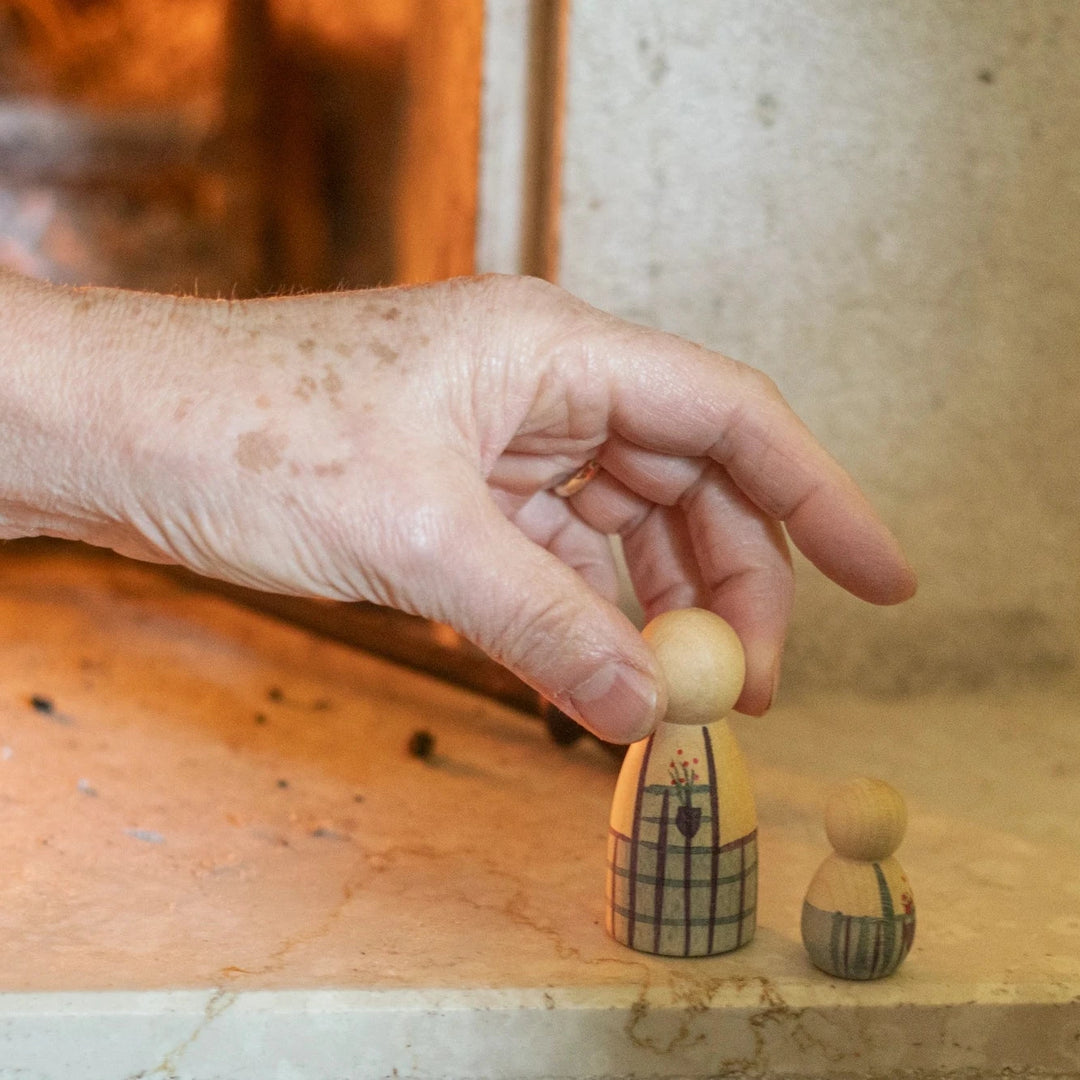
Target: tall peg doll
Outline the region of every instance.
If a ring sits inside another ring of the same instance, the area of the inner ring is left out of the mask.
[[[639,951],[668,956],[704,956],[731,951],[749,942],[755,932],[757,875],[756,816],[748,773],[726,718],[742,690],[745,673],[744,651],[734,630],[720,617],[699,608],[667,612],[650,622],[643,633],[657,657],[668,686],[668,709],[653,734],[629,747],[614,793],[609,832],[607,886],[607,930],[615,939]]]

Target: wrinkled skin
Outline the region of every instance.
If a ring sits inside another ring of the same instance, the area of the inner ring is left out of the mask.
[[[748,678],[737,708],[758,715],[772,702],[792,599],[792,573],[784,533],[828,576],[866,601],[891,604],[912,594],[915,580],[896,544],[847,475],[824,452],[762,374],[691,343],[601,314],[553,286],[529,279],[483,277],[405,288],[236,302],[184,299],[100,290],[61,290],[3,278],[9,390],[0,406],[11,453],[0,483],[0,535],[53,534],[83,539],[141,559],[179,563],[203,574],[267,590],[384,604],[449,623],[597,733],[618,742],[640,737],[655,723],[666,693],[642,638],[614,604],[617,583],[607,534],[621,534],[631,577],[647,614],[689,605],[709,607],[732,622],[747,649]],[[558,498],[550,487],[595,456],[604,469],[571,498]]]

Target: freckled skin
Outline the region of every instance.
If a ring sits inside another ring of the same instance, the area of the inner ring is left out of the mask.
[[[379,368],[384,367],[394,364],[399,358],[400,354],[398,350],[391,347],[384,342],[377,340],[373,340],[370,344],[369,348],[373,355],[377,358]]]
[[[322,382],[322,388],[330,395],[336,395],[340,393],[344,387],[341,379],[335,368],[331,365],[327,364],[325,367],[325,372]]]
[[[274,469],[281,463],[283,453],[289,443],[288,437],[282,434],[275,434],[264,428],[256,431],[246,432],[238,437],[235,454],[235,459],[241,468],[259,473]]]
[[[293,395],[300,398],[304,401],[310,401],[317,388],[317,383],[315,379],[309,375],[302,375],[293,391]]]

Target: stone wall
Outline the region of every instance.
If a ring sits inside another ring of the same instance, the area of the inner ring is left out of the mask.
[[[786,673],[786,693],[852,686],[885,695],[1075,678],[1080,645],[1080,69],[1080,7],[1069,0],[912,0],[888,5],[852,0],[697,0],[689,4],[579,2],[573,5],[567,92],[560,281],[600,307],[689,336],[766,370],[822,439],[863,484],[903,541],[922,577],[916,601],[885,613],[863,607],[799,564],[800,587]]]

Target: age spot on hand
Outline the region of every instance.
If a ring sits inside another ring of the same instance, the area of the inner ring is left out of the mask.
[[[370,350],[377,359],[379,368],[381,368],[392,365],[398,360],[400,355],[399,351],[393,348],[384,342],[377,340],[373,340],[370,344]]]
[[[281,463],[283,453],[289,442],[287,435],[272,433],[267,427],[238,435],[235,459],[242,468],[258,473],[274,469]]]
[[[293,395],[298,397],[305,402],[310,401],[317,388],[316,380],[311,375],[302,375],[293,391]]]
[[[340,393],[343,388],[343,383],[335,368],[329,364],[324,365],[324,375],[322,382],[322,387],[328,394],[332,396]]]

